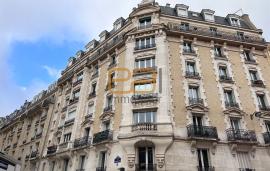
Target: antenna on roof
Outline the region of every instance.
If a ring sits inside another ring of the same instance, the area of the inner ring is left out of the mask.
[[[241,17],[244,13],[242,8],[241,8],[234,13],[232,14],[236,14],[240,12],[241,12],[241,16],[240,14]]]

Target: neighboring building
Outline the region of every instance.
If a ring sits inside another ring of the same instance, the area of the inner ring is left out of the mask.
[[[21,161],[23,171],[95,171],[115,171],[120,169],[128,171],[214,171],[251,171],[270,171],[270,99],[269,95],[270,77],[270,60],[268,43],[262,38],[262,30],[256,28],[247,15],[230,14],[225,17],[215,16],[213,10],[203,9],[200,13],[189,11],[187,6],[182,4],[161,6],[152,0],[143,0],[131,13],[127,19],[120,18],[115,21],[113,30],[100,32],[100,40],[92,40],[86,46],[86,50],[77,52],[76,57],[70,57],[68,65],[57,82],[30,102],[26,102],[22,107],[6,119],[6,124],[1,128],[0,143],[1,150]]]
[[[0,153],[0,171],[20,171],[21,169],[21,167],[20,162],[1,152]]]

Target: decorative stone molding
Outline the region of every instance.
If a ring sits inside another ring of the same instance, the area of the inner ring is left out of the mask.
[[[156,154],[156,157],[157,165],[159,168],[163,168],[163,167],[165,163],[165,155],[163,154]]]
[[[128,154],[128,166],[129,168],[133,168],[135,164],[135,154]]]
[[[217,146],[217,142],[213,142],[212,145],[211,151],[213,155],[215,155]]]
[[[235,156],[237,152],[237,146],[238,148],[237,144],[231,144],[231,152],[233,156]]]
[[[197,142],[194,140],[192,140],[191,143],[191,151],[193,154],[196,150],[196,148]]]

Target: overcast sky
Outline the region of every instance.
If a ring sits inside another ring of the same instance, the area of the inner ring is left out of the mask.
[[[31,98],[36,94],[58,78],[61,70],[66,66],[66,62],[69,57],[74,55],[78,50],[82,49],[86,43],[94,38],[98,38],[98,34],[104,29],[111,30],[114,21],[121,16],[127,18],[133,7],[136,7],[140,0],[41,0],[0,0],[0,103],[0,117],[12,112],[22,104],[25,99]],[[269,41],[270,35],[269,8],[270,4],[270,0],[261,0],[257,1],[253,0],[226,0],[222,1],[206,0],[175,0],[171,1],[159,0],[159,4],[164,5],[169,2],[174,7],[176,3],[183,3],[190,6],[190,10],[196,11],[200,12],[202,8],[208,8],[216,11],[216,15],[226,16],[229,13],[233,13],[242,8],[244,13],[249,14],[251,19],[257,27],[264,29],[264,36]]]

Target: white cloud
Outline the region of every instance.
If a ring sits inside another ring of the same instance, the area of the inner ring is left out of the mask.
[[[50,67],[46,65],[43,66],[43,67],[48,73],[52,78],[56,80],[56,79],[60,78],[61,74],[61,69],[57,69],[52,67]]]
[[[140,0],[135,1],[119,0],[108,0],[104,1],[96,0],[38,0],[2,0],[0,4],[0,71],[1,75],[0,80],[0,105],[1,109],[0,113],[8,113],[23,103],[24,99],[34,95],[32,91],[40,90],[48,84],[40,80],[38,81],[34,79],[29,86],[23,87],[17,84],[13,77],[8,63],[9,53],[12,49],[13,42],[34,42],[45,39],[53,43],[61,43],[66,40],[71,41],[82,41],[86,42],[94,38],[98,38],[98,34],[105,29],[110,30],[115,19],[121,16],[127,18],[133,7],[136,7]],[[190,6],[190,10],[199,11],[203,8],[209,8],[215,10],[217,15],[226,16],[227,13],[232,13],[241,8],[248,14],[258,27],[264,29],[266,38],[270,38],[269,24],[268,17],[268,8],[270,5],[270,0],[260,0],[260,2],[252,0],[231,0],[214,2],[213,0],[159,0],[158,2],[163,5],[168,2],[173,6],[177,3],[184,3]],[[57,69],[52,68],[48,66],[43,66],[51,77],[57,78],[59,73]],[[75,55],[70,53],[70,56]]]

